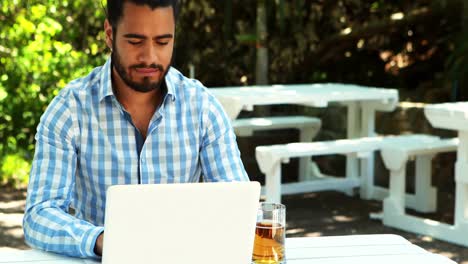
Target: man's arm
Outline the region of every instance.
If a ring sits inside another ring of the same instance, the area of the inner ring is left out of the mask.
[[[235,135],[230,120],[221,105],[210,93],[208,103],[203,112],[202,123],[202,145],[200,149],[200,159],[203,171],[204,179],[209,182],[216,181],[249,181],[248,177],[240,157],[240,152],[238,148]]]
[[[96,239],[103,231],[103,227],[97,227],[87,222],[70,215],[68,211],[72,198],[77,162],[77,144],[75,137],[77,126],[74,121],[66,99],[59,96],[54,99],[42,117],[36,133],[36,149],[29,181],[27,200],[23,222],[23,226],[26,242],[32,247],[65,255],[81,257],[96,257],[94,250]]]

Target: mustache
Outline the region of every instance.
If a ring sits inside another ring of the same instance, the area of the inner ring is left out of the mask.
[[[151,68],[156,69],[162,72],[164,71],[164,67],[160,64],[155,64],[147,65],[143,63],[143,64],[134,65],[130,66],[131,69],[144,68]]]

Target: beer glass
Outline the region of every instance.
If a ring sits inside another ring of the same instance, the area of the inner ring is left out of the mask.
[[[285,217],[286,209],[283,204],[275,203],[260,203],[260,204],[257,214],[257,219],[253,253],[252,259],[252,263],[257,264],[281,264],[286,263],[285,256]]]

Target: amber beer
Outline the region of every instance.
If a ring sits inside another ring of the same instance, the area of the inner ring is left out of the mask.
[[[254,243],[252,258],[252,263],[257,264],[281,264],[286,263],[285,250],[285,229],[286,223],[285,219],[286,209],[284,205],[279,203],[272,203],[264,202],[261,203],[257,212],[257,220]]]
[[[252,263],[259,264],[277,264],[284,263],[284,253],[285,227],[278,223],[259,222],[256,226]]]

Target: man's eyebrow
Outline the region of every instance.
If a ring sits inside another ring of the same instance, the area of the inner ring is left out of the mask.
[[[147,39],[148,38],[144,35],[137,34],[133,33],[129,33],[124,35],[125,38],[145,39]],[[169,38],[173,38],[173,35],[171,34],[164,34],[154,37],[153,39],[157,40]]]
[[[160,35],[153,38],[156,40],[157,40],[169,38],[173,38],[173,35],[171,34],[162,34],[164,35]]]
[[[144,39],[148,38],[147,37],[143,35],[131,33],[127,34],[125,34],[124,37],[129,38]]]

